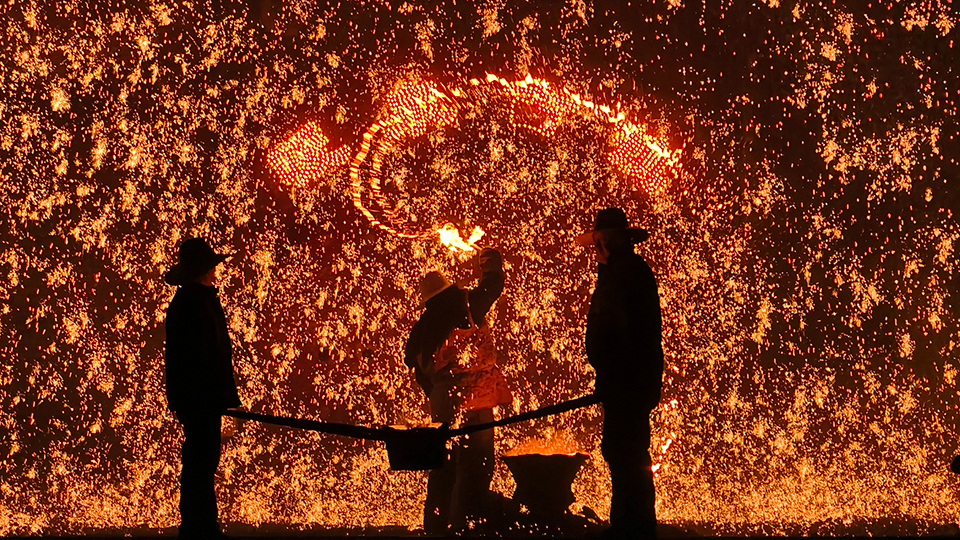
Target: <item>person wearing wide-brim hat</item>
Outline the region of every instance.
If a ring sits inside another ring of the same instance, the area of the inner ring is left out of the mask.
[[[629,227],[629,223],[623,210],[618,208],[608,208],[598,212],[593,230],[582,234],[576,238],[576,242],[583,246],[595,246],[599,240],[618,242],[628,242],[635,244],[648,240],[649,234],[645,229]]]
[[[195,282],[199,280],[215,278],[215,274],[210,274],[220,264],[228,259],[230,255],[216,253],[203,238],[192,238],[182,242],[179,251],[179,261],[165,274],[165,280],[168,284],[178,286]]]
[[[178,288],[167,310],[165,324],[166,336],[165,359],[166,391],[169,407],[183,428],[180,511],[181,521],[179,532],[181,538],[213,538],[221,536],[214,481],[221,454],[221,417],[227,409],[240,406],[232,359],[232,348],[224,312],[215,286],[217,266],[230,256],[215,252],[203,238],[191,238],[183,242],[179,249],[179,261],[166,273],[165,282]]]
[[[598,266],[598,277],[590,303],[586,332],[586,354],[596,373],[595,390],[603,405],[604,419],[601,449],[610,470],[612,489],[609,538],[655,538],[656,532],[655,493],[649,448],[651,435],[649,415],[660,401],[664,362],[661,341],[661,313],[656,277],[646,262],[633,247],[649,238],[646,230],[630,227],[624,211],[618,208],[608,208],[598,212],[593,230],[576,237],[579,244],[593,247]]]
[[[406,343],[404,359],[427,396],[433,422],[452,424],[458,421],[463,425],[485,423],[494,420],[494,408],[512,401],[505,379],[497,364],[497,354],[485,316],[502,292],[505,281],[501,253],[485,247],[478,255],[479,283],[472,289],[462,288],[437,271],[428,272],[420,282],[420,305],[424,310],[413,327]],[[456,441],[444,466],[430,471],[424,508],[424,529],[429,533],[443,533],[463,529],[469,522],[483,518],[492,498],[489,490],[495,468],[494,433],[491,429],[472,434],[467,438]]]

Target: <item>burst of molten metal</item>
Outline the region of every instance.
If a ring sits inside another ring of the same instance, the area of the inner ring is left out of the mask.
[[[656,473],[661,469],[661,464],[664,458],[667,451],[673,442],[673,438],[668,438],[664,443],[659,446],[659,453],[656,462],[652,464],[651,469],[652,473]]]
[[[283,185],[305,188],[318,178],[339,166],[346,164],[350,155],[350,147],[345,145],[335,148],[329,146],[329,141],[318,122],[310,121],[300,128],[285,140],[273,147],[267,155],[267,163]]]
[[[475,226],[467,239],[463,240],[458,229],[451,223],[447,223],[437,230],[441,243],[456,252],[472,252],[478,250],[476,243],[482,238],[485,233],[479,226]]]
[[[544,80],[527,75],[524,79],[512,80],[488,72],[484,80],[474,78],[465,81],[473,90],[455,87],[443,92],[432,82],[418,79],[398,81],[386,98],[382,118],[372,124],[363,135],[360,148],[350,164],[349,172],[351,192],[354,204],[370,223],[393,236],[412,239],[425,239],[433,235],[433,229],[421,230],[400,218],[380,186],[385,156],[431,132],[458,125],[458,112],[461,108],[501,102],[476,96],[506,95],[512,123],[549,140],[569,118],[579,115],[615,129],[611,140],[614,150],[607,155],[611,163],[638,187],[651,194],[660,194],[670,181],[666,172],[679,170],[679,150],[670,151],[667,143],[648,133],[645,126],[631,123],[618,102],[611,106],[602,104]]]
[[[579,447],[574,439],[568,435],[562,435],[558,437],[542,438],[533,438],[513,448],[504,454],[507,456],[515,456],[536,454],[539,455],[559,455],[574,456],[581,452]]]

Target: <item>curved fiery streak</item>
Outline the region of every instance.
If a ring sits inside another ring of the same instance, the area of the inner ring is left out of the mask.
[[[534,79],[529,75],[523,80],[512,83],[488,73],[488,81],[496,81],[502,84],[505,91],[514,98],[511,104],[511,117],[519,116],[519,107],[525,106],[533,110],[542,120],[539,125],[517,122],[517,124],[545,137],[550,137],[554,135],[564,118],[577,111],[577,104],[568,94],[556,91],[547,81]]]
[[[423,238],[432,235],[433,231],[414,233],[392,223],[396,213],[382,193],[380,177],[383,155],[402,141],[408,139],[415,139],[434,129],[442,128],[455,120],[456,110],[450,103],[450,99],[429,83],[416,83],[406,81],[399,83],[386,100],[386,117],[371,125],[364,134],[360,149],[350,166],[351,190],[354,204],[371,223],[390,234],[406,238]],[[374,139],[379,139],[370,166],[370,196],[375,205],[377,215],[363,203],[360,169],[372,149]]]
[[[383,194],[381,178],[384,157],[391,151],[420,137],[455,124],[460,103],[471,100],[471,92],[457,87],[444,94],[433,83],[421,81],[401,81],[387,97],[383,118],[370,126],[363,136],[363,142],[350,167],[351,193],[355,205],[371,224],[390,234],[405,238],[426,238],[438,234],[440,229],[436,227],[420,231],[411,231],[408,224],[398,224],[396,211]],[[486,73],[487,88],[506,96],[511,119],[516,118],[523,107],[542,120],[537,124],[516,120],[515,125],[532,131],[544,137],[552,137],[567,118],[577,113],[604,124],[620,127],[613,139],[618,146],[608,156],[612,165],[650,194],[659,193],[666,185],[667,170],[678,167],[679,151],[670,153],[665,142],[648,135],[643,128],[625,122],[626,115],[616,107],[601,105],[530,75],[519,81],[510,81],[491,73]],[[364,201],[364,184],[361,170],[372,151],[368,166],[369,175],[367,199],[369,206]],[[471,87],[480,87],[484,82],[471,78],[468,82]]]

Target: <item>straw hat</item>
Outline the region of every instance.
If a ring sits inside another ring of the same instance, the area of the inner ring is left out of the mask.
[[[453,285],[446,276],[437,271],[430,271],[422,279],[419,285],[421,299],[420,306],[423,307],[427,301],[434,297]]]
[[[619,208],[606,208],[598,212],[596,218],[593,231],[581,234],[576,239],[577,243],[583,246],[590,246],[594,244],[594,236],[596,232],[600,232],[614,230],[622,230],[627,232],[630,239],[634,244],[645,241],[649,237],[649,233],[645,229],[639,228],[630,228],[624,211]]]

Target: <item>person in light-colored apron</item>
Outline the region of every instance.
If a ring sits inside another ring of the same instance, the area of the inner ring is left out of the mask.
[[[495,407],[512,401],[504,377],[497,365],[497,354],[485,316],[502,292],[505,280],[500,252],[486,247],[479,255],[480,280],[475,288],[465,290],[452,283],[440,272],[429,272],[420,283],[421,303],[425,309],[412,329],[405,348],[405,362],[428,397],[433,421],[450,424],[469,425],[493,421]],[[444,466],[429,473],[424,515],[424,531],[434,533],[462,529],[468,521],[480,517],[489,498],[489,489],[494,469],[494,433],[492,429],[469,435],[455,442]]]

